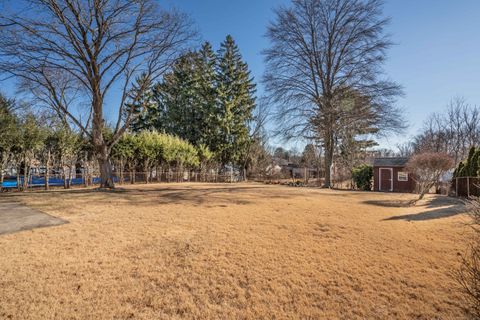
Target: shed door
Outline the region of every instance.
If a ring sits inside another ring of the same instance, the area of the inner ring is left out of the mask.
[[[392,181],[393,177],[393,170],[390,168],[380,168],[380,191],[393,191],[393,185]]]

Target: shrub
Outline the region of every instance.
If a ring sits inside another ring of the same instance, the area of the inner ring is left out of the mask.
[[[352,171],[352,178],[357,189],[363,190],[365,191],[369,191],[372,189],[373,167],[372,167],[368,165],[362,165],[358,167],[355,167]]]
[[[420,195],[418,200],[421,200],[424,196],[440,179],[444,174],[454,166],[453,161],[449,155],[444,153],[430,152],[424,152],[426,153],[417,154],[410,158],[407,164],[407,170],[412,173],[418,186]]]
[[[458,165],[454,172],[454,177],[468,177],[466,176],[475,177],[480,176],[480,148],[472,147],[469,152],[468,158],[458,164]]]
[[[480,319],[480,198],[471,201],[470,204],[472,220],[472,225],[474,232],[467,251],[462,257],[462,264],[456,275],[457,280],[460,284],[467,299],[468,304],[466,308],[471,317],[476,319]]]

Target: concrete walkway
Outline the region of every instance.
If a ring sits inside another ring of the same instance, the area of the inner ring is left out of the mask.
[[[67,221],[51,216],[35,209],[33,209],[18,203],[0,203],[0,235],[12,233],[25,230],[30,230],[36,228],[60,225],[68,222]]]

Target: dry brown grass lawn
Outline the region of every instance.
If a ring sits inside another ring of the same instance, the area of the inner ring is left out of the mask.
[[[68,221],[65,225],[0,236],[0,319],[348,319],[458,319],[463,317],[460,292],[450,273],[459,266],[458,254],[464,250],[465,215],[459,215],[440,199],[433,204],[414,208],[401,206],[414,197],[409,195],[333,191],[247,184],[232,185],[166,184],[128,187],[114,192],[97,192],[92,190],[4,195],[0,198],[15,199]]]

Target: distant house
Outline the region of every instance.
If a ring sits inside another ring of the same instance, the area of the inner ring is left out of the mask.
[[[286,170],[291,178],[298,179],[313,178],[317,178],[317,170],[314,168],[310,168],[296,164],[292,163],[289,163],[288,165],[284,167],[284,170]]]
[[[415,191],[416,185],[414,180],[412,174],[407,172],[405,168],[409,158],[401,157],[387,157],[385,158],[375,158],[373,162],[374,174],[374,191],[391,192],[404,192],[409,193]]]
[[[317,178],[318,172],[317,168],[312,168],[306,167],[300,164],[292,163],[287,160],[279,158],[274,158],[273,165],[271,168],[270,165],[268,170],[275,170],[275,174],[276,173],[282,172],[285,178],[301,179],[305,179],[306,177],[311,178]]]

